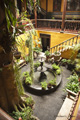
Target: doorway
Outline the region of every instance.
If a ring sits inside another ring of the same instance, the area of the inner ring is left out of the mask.
[[[42,34],[40,34],[42,45],[42,51],[45,52],[49,47],[50,49],[50,35]]]

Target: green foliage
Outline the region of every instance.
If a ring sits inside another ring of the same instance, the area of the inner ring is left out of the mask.
[[[23,108],[22,111],[16,111],[18,112],[14,111],[13,112],[11,115],[15,120],[18,120],[20,116],[23,120],[31,120],[31,116],[33,113],[33,109],[32,111],[31,107],[28,106],[28,107]]]
[[[30,39],[29,38],[25,41],[25,45],[28,47],[29,47],[29,43]]]
[[[28,76],[27,78],[26,76],[25,84],[30,85],[32,84],[32,80],[30,76]]]
[[[59,69],[60,69],[60,67],[54,63],[53,65],[52,63],[52,69],[56,70]]]
[[[55,51],[54,54],[56,55],[60,55],[60,52],[59,51]]]
[[[29,72],[25,71],[27,72],[23,72],[23,77],[29,77],[29,75],[30,77]]]
[[[78,79],[78,75],[72,75],[68,78],[69,80],[69,81],[66,86],[65,88],[70,90],[76,93],[79,91],[79,84]]]
[[[54,79],[50,81],[49,80],[49,84],[53,85],[51,86],[56,86],[56,76],[55,79]]]
[[[17,64],[15,62],[14,69],[14,73],[16,84],[18,91],[19,95],[22,95],[24,93],[23,84],[22,86],[21,76],[20,78],[21,74]]]
[[[80,64],[76,64],[75,70],[79,72],[80,72]]]
[[[28,63],[30,61],[29,56],[26,56],[25,59],[26,63]]]
[[[46,50],[48,51],[45,51],[45,55],[48,56],[50,55],[50,51]]]
[[[25,98],[25,101],[28,106],[34,105],[34,101],[30,95],[29,97]]]
[[[35,64],[34,62],[34,67],[38,68],[40,66],[40,62],[38,60]]]
[[[80,58],[80,53],[78,53],[77,56],[77,58]]]
[[[57,75],[60,75],[61,73],[61,69],[57,69],[56,72]]]
[[[52,17],[52,19],[55,19],[55,17]]]
[[[61,61],[62,63],[66,63],[67,61],[67,59],[62,59]]]
[[[39,53],[43,50],[37,46],[34,48],[33,47],[33,51],[37,53]]]
[[[45,81],[40,83],[42,84],[41,85],[42,89],[46,90],[47,86],[47,82]]]

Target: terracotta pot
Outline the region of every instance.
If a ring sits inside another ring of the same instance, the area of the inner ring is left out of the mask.
[[[15,58],[18,59],[21,57],[21,52],[15,52],[14,55]]]

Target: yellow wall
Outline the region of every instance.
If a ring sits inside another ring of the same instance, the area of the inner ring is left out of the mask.
[[[75,36],[76,35],[65,33],[60,33],[56,32],[44,31],[39,30],[38,33],[40,37],[40,33],[45,34],[51,35],[50,43],[50,47],[52,47],[66,40]]]
[[[41,8],[44,8],[42,9],[46,10],[46,0],[40,0]]]
[[[48,7],[47,12],[53,12],[53,0],[48,0]]]

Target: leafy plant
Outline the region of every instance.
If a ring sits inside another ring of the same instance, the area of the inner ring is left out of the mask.
[[[60,68],[59,66],[54,63],[53,65],[52,63],[52,69],[56,70]]]
[[[62,63],[66,63],[67,61],[67,59],[62,59],[61,61]]]
[[[34,105],[34,101],[31,96],[30,96],[26,98],[25,101],[27,105],[32,107]]]
[[[49,84],[53,85],[51,86],[56,86],[56,78],[53,80],[49,81]]]
[[[24,72],[23,73],[24,78],[25,77],[29,77],[30,76],[28,71]]]
[[[75,70],[79,72],[80,72],[80,64],[76,64]]]
[[[25,84],[30,85],[32,84],[32,80],[30,76],[28,77],[26,77]]]
[[[77,58],[80,58],[80,53],[78,53],[77,56]]]
[[[32,115],[33,111],[31,108],[31,107],[28,106],[28,107],[23,108],[22,111],[12,111],[14,112],[10,115],[16,120],[18,120],[20,116],[23,120],[30,120]]]
[[[78,79],[78,75],[72,75],[68,78],[69,80],[69,81],[66,86],[65,88],[70,90],[76,93],[79,91],[79,84]]]
[[[41,85],[42,89],[46,90],[47,86],[47,82],[45,81],[40,83],[42,84]]]
[[[38,68],[40,66],[40,62],[36,61],[38,62],[34,63],[34,67]]]
[[[61,73],[61,69],[57,69],[56,72],[57,75],[60,75]]]
[[[54,54],[55,55],[60,55],[60,52],[59,51],[55,51]]]
[[[45,51],[45,55],[48,56],[50,55],[50,51],[46,50],[48,51]]]
[[[34,52],[39,53],[43,50],[37,46],[33,49]]]
[[[30,61],[29,56],[26,56],[25,59],[26,63],[28,63]]]

